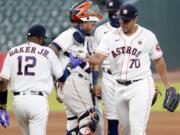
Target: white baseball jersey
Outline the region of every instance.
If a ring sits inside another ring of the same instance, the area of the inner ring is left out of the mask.
[[[111,31],[115,31],[117,28],[111,26],[110,22],[106,22],[105,24],[101,25],[100,26],[96,28],[94,35],[94,37],[96,42],[97,43],[93,45],[94,49],[95,50],[100,43],[100,42],[105,34],[106,34]],[[108,70],[110,67],[110,65],[109,58],[106,58],[103,63],[102,66],[103,68],[107,68]]]
[[[68,51],[66,52],[72,53],[73,56],[75,56],[79,53],[78,52],[82,51],[86,53],[87,53],[87,47],[83,45],[85,44],[81,44],[76,41],[75,40],[73,37],[73,33],[78,30],[72,27],[70,27],[70,28],[62,33],[56,38],[55,38],[53,42],[60,46],[62,48],[62,52]],[[59,58],[60,60],[63,59],[62,61],[65,63],[62,65],[66,66],[69,61],[68,57],[64,56],[63,57],[62,59],[62,55],[64,54],[61,54]],[[86,64],[87,66],[90,64]]]
[[[86,64],[86,65],[83,69],[78,66],[76,69],[74,69],[70,76],[69,76],[65,82],[61,91],[61,97],[64,103],[65,107],[66,117],[68,118],[76,116],[79,117],[83,114],[89,109],[94,107],[92,100],[91,94],[89,90],[90,89],[90,85],[89,80],[90,76],[91,75],[86,72],[85,71],[86,68],[89,68],[89,64]],[[59,35],[53,42],[60,46],[62,48],[62,52],[66,52],[70,53],[74,56],[76,56],[81,51],[87,53],[87,39],[86,39],[84,44],[77,43],[73,37],[74,32],[78,30],[74,28],[70,28]],[[85,131],[86,127],[81,127],[88,123],[90,118],[88,116],[79,121],[77,119],[71,120],[67,120],[67,131],[69,131],[76,127],[78,123],[80,128],[80,132],[85,135]],[[68,57],[66,57],[67,62],[68,61]],[[63,59],[65,58],[59,58],[61,59],[59,60]]]
[[[61,64],[55,54],[50,48],[41,46],[37,44],[30,42],[29,42],[13,48],[8,52],[1,72],[1,76],[6,79],[11,80],[11,87],[12,91],[24,91],[28,90],[35,91],[42,91],[47,93],[48,94],[50,93],[53,87],[53,81],[52,76],[55,76],[57,79],[62,76],[63,72],[62,67],[61,69]]]
[[[127,36],[123,33],[121,29],[119,31],[119,29],[113,32],[109,32],[109,33],[105,35],[97,49],[97,52],[102,54],[106,56],[110,56],[111,67],[113,75],[114,76],[116,80],[132,80],[144,78],[151,75],[150,64],[150,59],[154,60],[162,56],[162,52],[159,45],[157,40],[155,34],[145,28],[141,27],[142,26],[137,25],[138,27],[137,31],[132,35],[131,36]]]

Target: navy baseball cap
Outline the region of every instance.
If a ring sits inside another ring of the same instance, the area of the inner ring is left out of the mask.
[[[120,0],[106,0],[106,9],[109,10],[119,10],[122,3],[121,4]]]
[[[34,25],[29,29],[27,33],[27,37],[40,37],[47,38],[46,34],[46,30],[45,27],[39,24],[35,24],[37,25]]]
[[[122,20],[129,21],[137,16],[138,16],[138,12],[136,7],[130,4],[124,4],[126,5],[122,5],[120,9],[120,19]]]

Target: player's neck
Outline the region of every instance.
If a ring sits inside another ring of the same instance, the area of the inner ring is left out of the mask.
[[[136,24],[133,28],[132,26],[132,29],[126,33],[124,33],[125,35],[130,36],[132,35],[137,31],[138,27]]]

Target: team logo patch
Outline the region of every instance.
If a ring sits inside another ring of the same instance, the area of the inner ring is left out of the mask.
[[[128,14],[128,10],[126,9],[124,9],[123,12],[124,15],[127,15]]]
[[[156,46],[156,50],[159,51],[161,51],[160,45],[158,43]]]
[[[109,2],[109,7],[113,7],[113,2]]]

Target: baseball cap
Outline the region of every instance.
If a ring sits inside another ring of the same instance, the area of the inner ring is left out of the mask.
[[[121,5],[121,4],[120,0],[106,0],[106,9],[109,10],[119,10]]]
[[[137,16],[138,16],[138,12],[136,7],[130,4],[124,4],[126,5],[122,5],[120,9],[120,19],[122,20],[129,21]]]
[[[37,25],[34,25],[29,29],[27,33],[27,37],[42,37],[47,38],[46,34],[46,30],[45,27],[39,24],[35,24]]]

